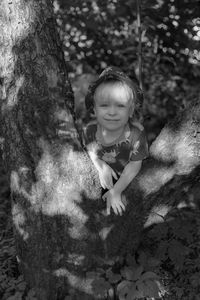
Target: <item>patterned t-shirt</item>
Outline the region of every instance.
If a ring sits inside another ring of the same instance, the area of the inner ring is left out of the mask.
[[[104,161],[119,175],[121,174],[125,166],[131,161],[139,161],[145,159],[148,155],[148,147],[146,137],[144,130],[140,130],[137,126],[131,126],[127,125],[124,131],[118,139],[109,144],[105,144],[101,135],[101,132],[96,122],[92,122],[85,127],[83,131],[83,141],[87,149],[90,150],[95,151],[99,159]]]

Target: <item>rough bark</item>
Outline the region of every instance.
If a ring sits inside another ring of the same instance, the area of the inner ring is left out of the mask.
[[[132,183],[126,191],[129,202],[125,214],[121,217],[104,215],[104,204],[101,200],[101,191],[97,174],[87,154],[83,151],[73,118],[73,94],[67,76],[63,55],[52,15],[52,6],[50,1],[1,0],[0,8],[1,14],[0,25],[2,33],[0,37],[0,54],[1,112],[0,116],[1,126],[1,142],[3,158],[10,181],[12,196],[12,211],[18,256],[21,268],[28,283],[38,289],[38,299],[63,299],[64,295],[73,294],[74,299],[95,299],[91,286],[91,280],[87,278],[86,272],[95,268],[106,258],[136,249],[140,239],[142,228],[150,223],[155,212],[162,211],[167,212],[180,201],[180,197],[187,199],[187,192],[199,184],[199,173],[200,157],[199,143],[200,105],[198,100],[164,128],[150,149],[151,157],[147,159],[140,174]],[[186,192],[182,196],[183,186]]]
[[[52,6],[51,1],[6,1],[1,1],[1,49],[1,142],[3,153],[3,158],[10,181],[13,202],[12,211],[17,244],[18,258],[26,280],[33,286],[37,287],[41,299],[56,299],[59,295],[59,285],[63,285],[67,295],[69,286],[89,292],[90,286],[85,283],[82,275],[85,269],[94,264],[93,254],[101,253],[101,244],[93,219],[97,210],[100,196],[100,188],[95,170],[87,156],[82,150],[74,124],[73,115],[73,95],[68,79],[60,43],[55,28],[55,22],[52,16]],[[62,278],[66,278],[65,283]]]

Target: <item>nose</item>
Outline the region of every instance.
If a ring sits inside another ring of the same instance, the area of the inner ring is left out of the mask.
[[[108,111],[109,115],[115,115],[116,113],[116,107],[112,105],[111,107],[110,105]]]

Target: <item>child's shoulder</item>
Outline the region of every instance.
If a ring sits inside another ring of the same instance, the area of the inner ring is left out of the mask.
[[[141,123],[137,122],[133,123],[132,123],[130,127],[130,131],[131,133],[130,138],[131,136],[131,141],[134,142],[138,140],[143,139],[143,136],[145,136],[145,131],[144,127]]]
[[[137,122],[135,122],[131,124],[131,128],[134,132],[134,130],[141,133],[143,130],[144,132],[144,127],[141,123]]]

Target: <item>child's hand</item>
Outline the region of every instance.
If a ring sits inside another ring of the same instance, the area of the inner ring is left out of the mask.
[[[102,188],[107,189],[111,189],[113,186],[113,177],[117,180],[118,178],[116,174],[113,170],[108,164],[103,161],[99,159],[98,160],[98,164],[96,165],[99,175],[99,177]]]
[[[107,203],[107,215],[110,215],[110,209],[112,208],[115,214],[118,215],[122,215],[123,211],[125,211],[125,203],[122,201],[125,196],[124,196],[120,193],[116,192],[114,189],[110,189],[109,191],[104,194],[102,198],[103,198],[104,202],[106,199]]]

